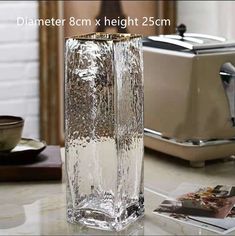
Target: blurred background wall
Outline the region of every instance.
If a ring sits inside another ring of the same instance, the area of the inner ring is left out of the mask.
[[[89,27],[85,26],[81,27],[72,27],[66,24],[65,31],[65,36],[69,36],[88,33],[97,31],[94,25],[95,20],[94,19],[98,16],[100,11],[101,1],[64,1],[64,15],[68,22],[69,16],[74,16],[77,18],[88,18],[93,19],[93,24]],[[157,16],[157,1],[121,1],[122,11],[126,17],[129,16],[132,18],[136,17],[140,19],[144,16]],[[156,34],[157,30],[156,27],[130,26],[128,28],[128,32],[141,34],[144,35]],[[109,29],[106,30],[109,31]]]
[[[30,137],[39,138],[39,78],[38,74],[39,62],[39,58],[38,49],[39,45],[38,38],[38,26],[22,26],[20,27],[16,25],[16,19],[18,16],[34,18],[38,18],[38,2],[34,1],[1,1],[0,4],[0,115],[13,115],[22,116],[25,120],[24,137]]]
[[[229,39],[235,39],[235,29],[234,25],[235,19],[235,1],[177,1],[176,7],[177,9],[176,20],[177,18],[177,24],[184,23],[187,25],[188,31],[214,35],[223,36]],[[66,1],[64,4],[64,13],[66,20],[71,16],[75,16],[79,18],[88,18],[95,19],[98,15],[101,1]],[[122,8],[125,15],[133,17],[150,16],[157,16],[157,8],[158,6],[157,1],[121,1]],[[65,31],[65,35],[68,36],[75,35],[81,33],[95,32],[95,27],[79,27],[79,29],[75,27],[70,27],[66,24]],[[129,27],[129,31],[146,35],[157,33],[157,29],[153,27]]]
[[[177,6],[177,15],[178,23],[184,23],[187,25],[188,31],[193,32],[209,34],[214,35],[221,36],[225,37],[229,39],[235,39],[235,25],[234,27],[235,19],[235,1],[178,1]]]

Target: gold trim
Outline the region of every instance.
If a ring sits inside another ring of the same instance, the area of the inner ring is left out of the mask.
[[[83,40],[90,41],[110,41],[114,42],[127,41],[136,38],[142,38],[142,35],[138,34],[122,33],[110,33],[100,32],[96,32],[94,33],[86,34],[75,36],[70,37],[66,38],[66,40],[71,39]]]

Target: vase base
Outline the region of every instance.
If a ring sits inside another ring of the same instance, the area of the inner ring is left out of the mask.
[[[130,224],[143,217],[144,213],[144,210],[140,211],[136,211],[137,207],[132,205],[129,209],[122,213],[120,217],[116,218],[108,215],[103,212],[98,211],[90,209],[81,209],[77,210],[71,209],[67,209],[67,220],[69,223],[76,224],[81,224],[87,227],[103,230],[114,231],[119,231],[123,230],[129,226]]]

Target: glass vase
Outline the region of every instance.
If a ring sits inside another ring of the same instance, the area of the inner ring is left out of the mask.
[[[67,220],[72,223],[80,223],[89,227],[119,231],[142,216],[144,212],[143,179],[143,59],[141,39],[140,35],[95,33],[67,39],[65,45],[65,140],[67,187]]]

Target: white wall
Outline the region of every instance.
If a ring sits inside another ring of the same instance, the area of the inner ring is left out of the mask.
[[[178,11],[177,13],[178,23],[185,23],[188,29],[188,32],[192,32],[208,34],[222,36],[226,38],[235,40],[235,25],[234,27],[235,19],[235,1],[178,1]]]
[[[34,18],[38,17],[38,2],[34,1],[2,1],[0,4],[0,115],[7,115],[5,114],[22,116],[25,120],[25,125],[23,133],[24,138],[25,137],[39,138],[39,56],[38,49],[39,45],[38,38],[38,26],[16,26],[16,19],[18,16]]]

